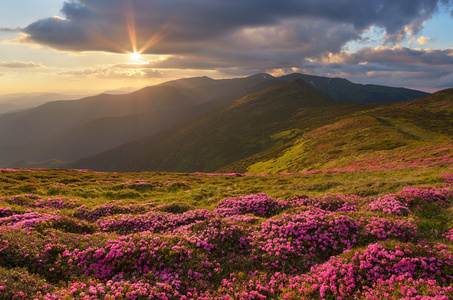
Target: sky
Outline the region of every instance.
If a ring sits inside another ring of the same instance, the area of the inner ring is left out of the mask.
[[[263,72],[278,76],[296,72],[327,77],[342,77],[358,83],[412,88],[432,92],[453,86],[453,0],[189,0],[0,0],[0,94],[40,92],[100,91],[126,87],[143,87],[178,78],[200,76],[215,78],[241,77]]]

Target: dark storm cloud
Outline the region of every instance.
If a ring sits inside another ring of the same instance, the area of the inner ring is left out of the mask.
[[[39,20],[26,27],[23,32],[27,34],[25,41],[47,45],[57,49],[72,51],[102,51],[124,53],[136,50],[144,53],[169,55],[165,60],[153,61],[143,64],[115,66],[116,72],[100,71],[95,72],[107,76],[146,76],[146,70],[150,70],[150,76],[156,75],[152,69],[186,69],[217,70],[229,74],[243,74],[275,70],[283,72],[290,72],[297,68],[307,73],[338,77],[374,79],[389,83],[398,75],[404,80],[418,80],[418,76],[426,75],[445,84],[451,83],[452,50],[420,50],[398,47],[365,48],[353,54],[343,53],[343,47],[350,41],[368,42],[362,35],[373,26],[385,32],[386,45],[393,46],[409,34],[414,35],[422,29],[424,22],[435,16],[439,10],[452,9],[453,0],[385,0],[375,1],[353,0],[175,0],[74,0],[65,2],[62,8],[63,19],[55,17]]]
[[[145,46],[147,53],[162,54],[174,54],[197,53],[205,49],[219,50],[225,47],[239,51],[256,51],[256,47],[262,46],[261,51],[272,51],[288,45],[321,42],[321,46],[315,47],[312,52],[308,51],[305,55],[313,55],[320,52],[332,52],[352,39],[358,39],[363,30],[373,25],[385,28],[389,41],[396,41],[404,36],[407,28],[415,32],[421,29],[423,22],[432,17],[441,3],[451,6],[453,0],[390,0],[374,1],[352,0],[286,0],[282,1],[268,0],[243,0],[239,1],[223,0],[194,0],[190,1],[176,0],[157,1],[153,0],[92,0],[88,1],[68,1],[63,4],[62,12],[67,19],[51,18],[40,20],[27,26],[23,31],[29,35],[28,40],[60,49],[77,51],[98,50],[115,52],[132,51],[130,35],[127,24],[134,24],[138,49]],[[327,32],[336,26],[342,27],[338,37],[331,41],[313,40],[314,36],[325,37]],[[247,35],[247,30],[256,28],[261,29],[263,36],[270,35],[266,41],[256,41],[252,35]],[[273,34],[274,28],[279,28],[283,24],[294,26],[285,28],[294,34],[287,34],[284,40]],[[305,24],[303,32],[296,27],[301,23]],[[310,27],[310,22],[316,26]],[[326,26],[319,26],[320,22]]]
[[[399,46],[392,48],[385,47],[365,48],[354,53],[343,52],[338,54],[323,57],[316,61],[308,62],[300,66],[303,72],[322,76],[339,77],[347,78],[353,82],[364,83],[372,82],[376,84],[391,86],[401,86],[424,89],[428,91],[435,89],[440,89],[453,87],[453,49],[441,50],[427,50],[406,48]]]
[[[426,50],[420,49],[414,49],[398,46],[391,48],[385,47],[369,48],[365,48],[351,54],[343,52],[336,55],[331,55],[323,59],[327,62],[331,62],[345,64],[376,63],[385,65],[400,66],[404,65],[411,66],[429,65],[436,66],[449,66],[453,69],[453,49],[440,50],[436,49],[430,49]]]

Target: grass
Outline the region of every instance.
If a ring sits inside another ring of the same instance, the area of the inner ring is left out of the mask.
[[[265,176],[222,176],[203,174],[152,172],[130,173],[117,173],[85,172],[70,170],[56,170],[48,169],[14,172],[2,172],[0,178],[1,196],[11,196],[28,193],[44,196],[77,198],[91,206],[100,205],[112,200],[132,201],[136,200],[153,202],[157,204],[169,203],[175,201],[187,203],[196,207],[209,207],[226,197],[257,193],[261,192],[278,199],[282,199],[303,193],[312,196],[317,196],[330,193],[373,195],[395,192],[403,187],[410,186],[430,185],[439,182],[438,175],[451,172],[450,166],[433,166],[358,172],[331,172],[308,174],[301,173],[289,174],[269,174]],[[147,184],[134,184],[138,181],[143,181]]]

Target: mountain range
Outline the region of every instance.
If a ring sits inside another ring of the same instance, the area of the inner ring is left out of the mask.
[[[0,115],[0,165],[18,167],[45,167],[84,168],[107,171],[245,172],[255,173],[317,170],[325,168],[340,168],[347,165],[347,159],[366,159],[377,152],[420,148],[424,145],[447,143],[451,135],[447,128],[451,127],[448,92],[429,95],[423,92],[408,89],[356,84],[344,79],[297,74],[275,77],[268,74],[257,74],[249,77],[217,80],[206,77],[185,78],[145,88],[129,94],[117,95],[104,94],[70,101],[52,101],[32,109]],[[335,132],[336,138],[328,139],[326,134],[315,133],[325,127],[326,132]],[[372,131],[386,133],[378,137],[363,134]],[[436,121],[423,124],[436,113]],[[343,131],[329,128],[344,128],[340,124],[348,124]]]

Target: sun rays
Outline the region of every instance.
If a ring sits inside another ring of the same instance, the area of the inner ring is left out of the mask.
[[[125,1],[123,5],[123,9],[128,33],[131,45],[131,51],[128,51],[132,60],[139,60],[142,54],[162,40],[166,36],[168,32],[166,24],[163,25],[162,28],[153,34],[146,40],[146,38],[143,38],[143,34],[138,36],[136,26],[136,21],[134,7],[132,1]],[[138,43],[140,43],[140,48],[138,47]]]

